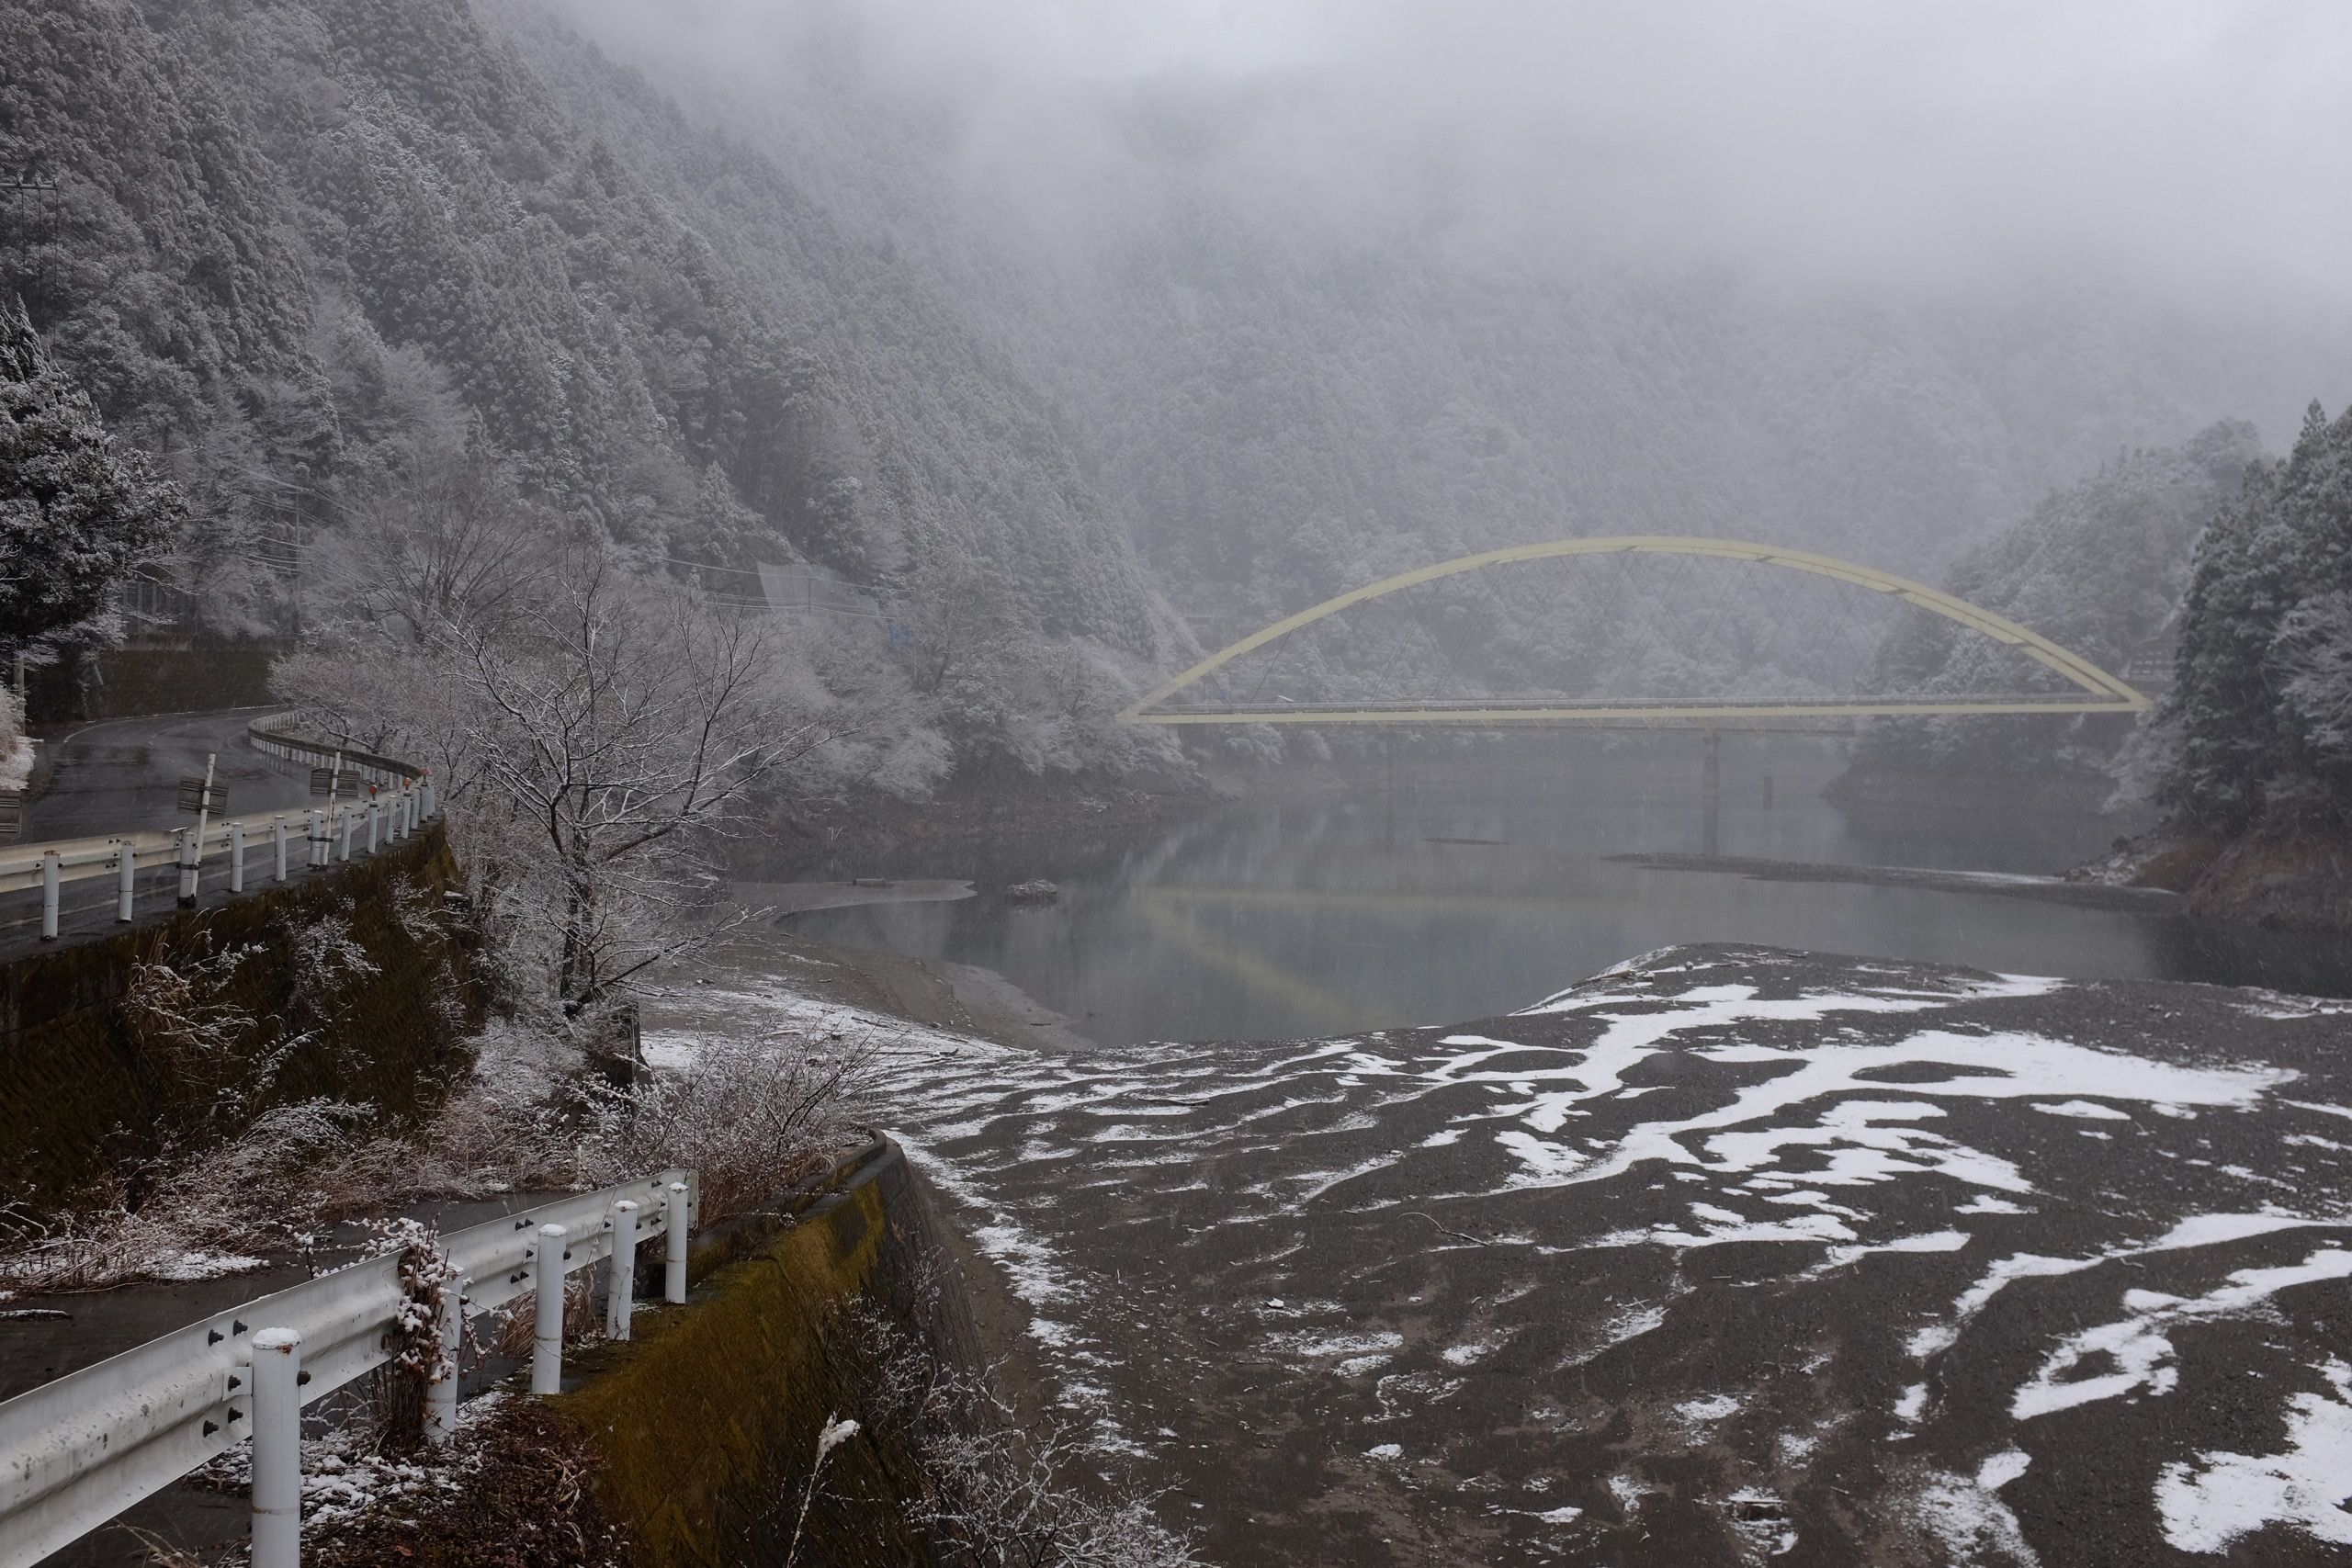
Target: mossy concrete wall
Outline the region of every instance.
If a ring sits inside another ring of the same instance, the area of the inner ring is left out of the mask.
[[[817,1437],[830,1418],[856,1413],[871,1366],[858,1351],[846,1313],[864,1303],[953,1359],[970,1359],[977,1340],[964,1300],[951,1288],[932,1293],[923,1283],[945,1244],[926,1192],[896,1145],[880,1139],[788,1212],[749,1217],[696,1242],[689,1304],[638,1314],[630,1343],[603,1347],[578,1359],[574,1382],[555,1404],[603,1457],[602,1500],[607,1517],[629,1531],[641,1568],[782,1568],[809,1480]],[[917,1489],[915,1464],[900,1444],[866,1430],[827,1458],[796,1562],[854,1568],[930,1563],[933,1558],[906,1515]]]
[[[418,1114],[464,1069],[462,1041],[478,1021],[459,937],[400,918],[397,898],[428,910],[461,883],[440,823],[402,844],[297,882],[265,888],[223,906],[142,922],[106,939],[34,953],[0,965],[0,1147],[9,1156],[0,1191],[46,1206],[66,1201],[177,1143],[183,1152],[235,1133],[266,1110],[316,1096],[370,1101],[399,1118]],[[251,1040],[193,1083],[141,1039],[120,1003],[137,965],[247,946],[255,948],[212,999],[258,1021]],[[332,1011],[321,1016],[304,990],[303,961],[287,937],[327,914],[342,914],[374,970],[337,986]]]

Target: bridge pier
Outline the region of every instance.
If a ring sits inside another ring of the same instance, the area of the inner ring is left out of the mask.
[[[1393,730],[1384,729],[1382,733],[1385,773],[1384,791],[1384,848],[1394,850],[1395,734]]]
[[[1704,732],[1702,772],[1703,852],[1711,857],[1721,853],[1720,818],[1722,794],[1721,732],[1710,726]]]

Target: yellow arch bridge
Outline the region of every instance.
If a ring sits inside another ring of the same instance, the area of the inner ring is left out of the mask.
[[[1157,725],[1336,724],[1495,726],[1682,722],[1725,723],[1942,715],[2140,713],[2151,705],[2144,694],[2076,654],[2008,619],[1911,580],[1816,553],[1714,538],[1644,536],[1553,541],[1484,552],[1430,565],[1352,590],[1281,620],[1214,653],[1131,705],[1121,716],[1128,722]],[[2053,671],[2074,689],[2056,693],[1928,694],[1804,700],[1638,699],[1621,702],[1487,696],[1455,701],[1423,699],[1312,706],[1286,702],[1165,706],[1166,702],[1241,657],[1342,610],[1410,587],[1487,567],[1567,557],[1634,554],[1717,558],[1810,573],[1894,597],[2008,646]]]

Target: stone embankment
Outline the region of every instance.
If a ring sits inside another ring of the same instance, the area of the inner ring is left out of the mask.
[[[2280,928],[2352,929],[2352,833],[2308,828],[2255,832],[2227,841],[2191,832],[2162,830],[2120,842],[2113,853],[2072,874],[2077,880],[2169,891],[2184,895],[2188,914]]]

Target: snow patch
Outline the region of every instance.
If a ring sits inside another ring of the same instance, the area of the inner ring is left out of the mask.
[[[2215,1451],[2167,1465],[2157,1483],[2155,1499],[2166,1541],[2179,1551],[2205,1553],[2225,1552],[2240,1538],[2281,1524],[2324,1543],[2352,1546],[2352,1515],[2344,1505],[2352,1499],[2352,1368],[2332,1359],[2323,1372],[2333,1393],[2301,1393],[2290,1398],[2285,1421],[2288,1448],[2281,1453],[2256,1456]]]

